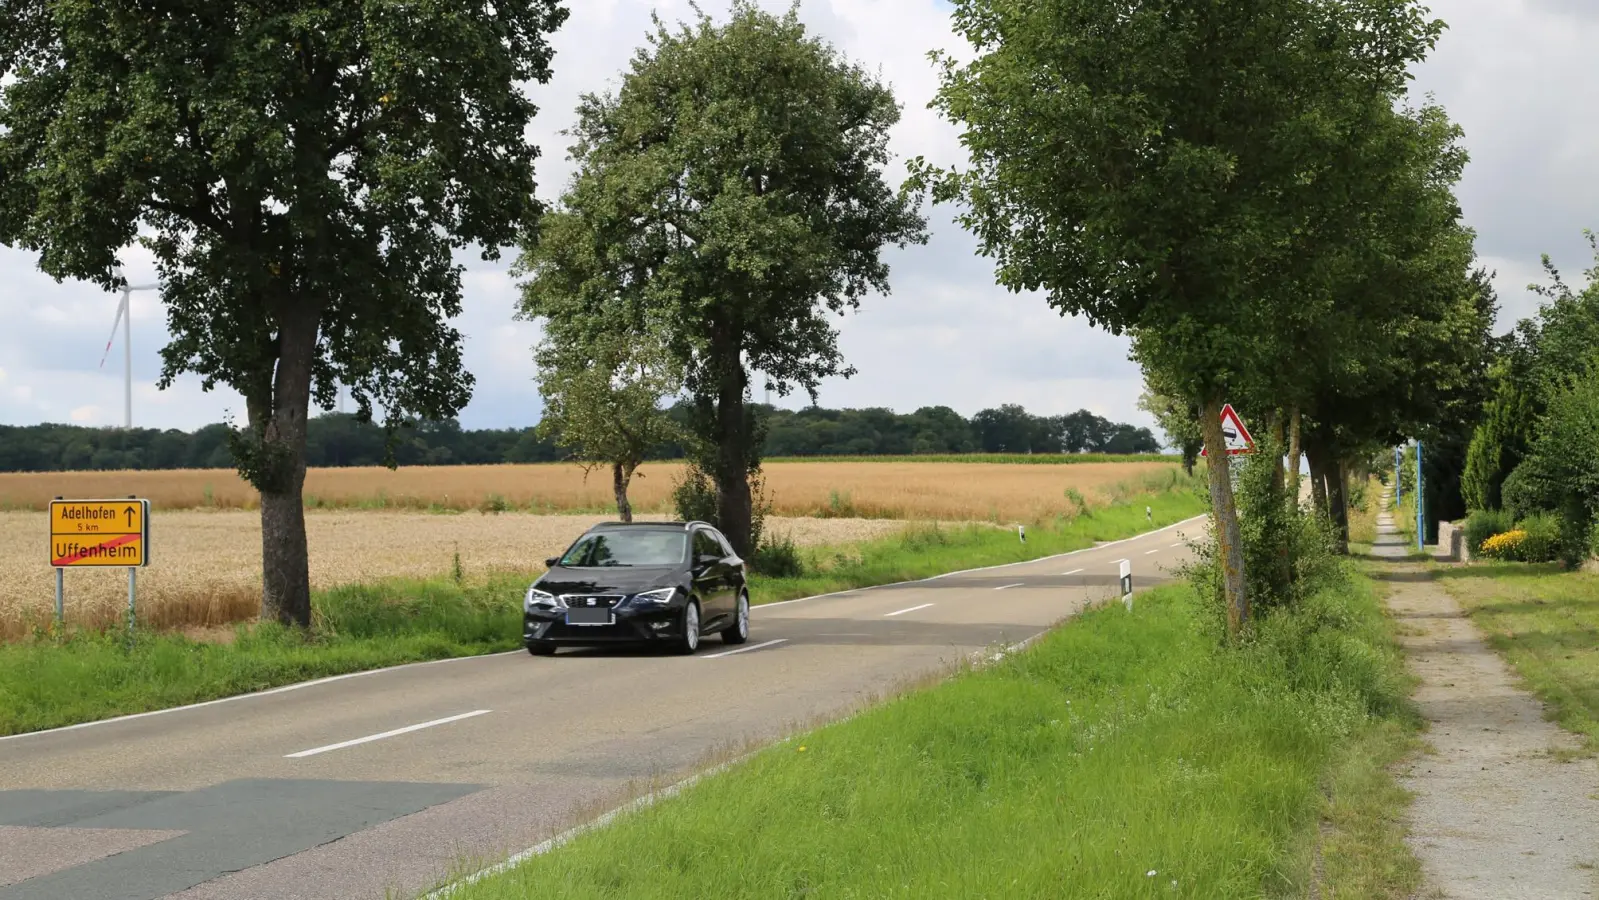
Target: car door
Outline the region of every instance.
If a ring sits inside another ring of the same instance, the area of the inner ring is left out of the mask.
[[[726,575],[728,606],[729,614],[736,614],[738,596],[744,586],[741,574],[745,573],[745,562],[739,558],[724,535],[717,533],[713,533],[719,544],[727,564]]]
[[[692,562],[695,594],[700,598],[702,622],[707,629],[714,627],[728,614],[727,566],[723,558],[722,549],[713,535],[705,529],[695,529],[692,542]]]

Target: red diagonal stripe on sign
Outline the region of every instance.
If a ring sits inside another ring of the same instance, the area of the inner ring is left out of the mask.
[[[84,548],[75,554],[53,560],[52,565],[58,567],[72,565],[81,560],[95,555],[96,550],[114,548],[137,540],[142,536],[137,534],[122,535],[96,545]]]

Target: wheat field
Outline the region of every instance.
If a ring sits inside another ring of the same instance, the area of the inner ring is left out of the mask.
[[[480,583],[497,573],[534,571],[592,523],[614,517],[608,474],[568,464],[510,466],[322,469],[309,472],[306,488],[307,524],[312,584],[319,588],[399,577],[436,577],[452,573],[457,552],[465,579]],[[154,629],[207,628],[252,618],[259,607],[260,535],[257,494],[234,473],[224,470],[169,471],[0,474],[0,640],[13,639],[48,621],[53,612],[54,576],[47,559],[49,499],[137,496],[152,500],[151,565],[139,573],[139,622]],[[893,533],[909,521],[1030,523],[1114,500],[1136,486],[1175,480],[1180,470],[1167,462],[1097,462],[1066,465],[946,462],[850,462],[776,462],[765,467],[765,495],[773,505],[769,531],[802,545],[845,544]],[[99,628],[125,616],[126,572],[120,568],[66,572],[67,620],[73,624]],[[643,518],[665,517],[680,464],[657,463],[644,466],[630,493]]]
[[[536,571],[593,523],[613,517],[589,515],[480,514],[437,514],[397,511],[312,511],[306,513],[312,585],[321,588],[399,577],[429,578],[453,574],[457,552],[465,582],[482,583],[498,573]],[[203,629],[250,619],[259,611],[261,548],[259,514],[238,509],[165,511],[152,514],[150,565],[139,571],[137,596],[139,625],[159,630],[179,628]],[[54,570],[48,566],[48,516],[44,512],[0,512],[0,640],[12,640],[49,621],[54,606]],[[70,624],[100,628],[124,619],[126,612],[127,570],[83,568],[64,572],[66,618]],[[849,543],[893,533],[905,525],[891,520],[770,518],[767,529],[805,546]]]
[[[776,515],[1018,522],[1034,522],[1075,510],[1065,491],[1072,488],[1089,502],[1108,499],[1121,483],[1162,476],[1178,468],[1170,462],[1099,462],[1058,465],[1026,465],[972,462],[816,462],[772,462],[765,467],[766,493]],[[314,469],[308,473],[305,492],[307,507],[432,510],[511,509],[538,512],[603,512],[614,506],[608,471],[586,472],[576,464]],[[157,510],[256,507],[258,494],[231,470],[177,470],[173,471],[35,473],[0,473],[0,509],[39,510],[54,496],[83,498],[137,496],[150,499]],[[674,481],[681,475],[681,463],[649,463],[640,469],[629,494],[637,510],[667,512]]]

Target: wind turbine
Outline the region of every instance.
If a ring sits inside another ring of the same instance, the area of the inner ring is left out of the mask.
[[[125,429],[132,430],[132,377],[131,354],[131,322],[130,295],[132,291],[159,289],[159,284],[129,285],[120,266],[113,266],[113,275],[120,285],[117,289],[121,292],[122,298],[119,304],[111,333],[99,367],[103,369],[110,352],[119,325],[123,326],[125,358]]]

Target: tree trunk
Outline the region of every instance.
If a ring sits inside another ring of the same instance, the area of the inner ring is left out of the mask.
[[[263,585],[261,619],[307,628],[311,621],[307,542],[303,505],[307,424],[318,325],[316,311],[298,310],[282,317],[278,338],[278,357],[268,397],[249,404],[254,459],[241,462],[247,476],[260,492],[262,535]]]
[[[737,555],[749,559],[754,549],[751,545],[751,495],[749,483],[749,437],[745,411],[746,377],[735,348],[719,383],[716,412],[718,436],[713,476],[718,492],[718,524]]]
[[[1297,509],[1301,503],[1300,491],[1301,487],[1300,475],[1301,443],[1301,416],[1298,406],[1292,408],[1290,416],[1288,440],[1288,476],[1287,487],[1291,504]]]
[[[1230,463],[1220,419],[1223,404],[1219,398],[1208,398],[1201,409],[1201,428],[1205,443],[1214,528],[1218,543],[1228,617],[1229,635],[1236,637],[1249,619],[1249,606],[1243,559],[1241,531],[1231,482]]]
[[[1286,474],[1283,456],[1285,443],[1284,425],[1282,416],[1279,411],[1273,410],[1270,415],[1268,421],[1268,433],[1271,437],[1273,444],[1273,467],[1272,488],[1275,494],[1281,495],[1286,488]]]
[[[1337,548],[1339,553],[1347,555],[1349,538],[1346,476],[1343,460],[1336,458],[1327,461],[1327,500],[1337,532]]]
[[[1307,460],[1309,465],[1313,502],[1317,514],[1325,516],[1329,514],[1328,500],[1326,488],[1324,454],[1315,445],[1307,445],[1305,449]]]
[[[633,519],[632,509],[628,496],[628,490],[635,466],[631,464],[613,463],[613,488],[620,520],[625,523],[631,523]]]
[[[1272,441],[1271,451],[1273,455],[1272,504],[1271,514],[1276,522],[1280,522],[1284,527],[1274,529],[1271,538],[1275,543],[1275,574],[1272,585],[1281,598],[1287,599],[1292,586],[1294,570],[1288,516],[1293,507],[1288,498],[1285,465],[1283,456],[1285,440],[1283,415],[1278,411],[1273,411],[1269,424]]]

